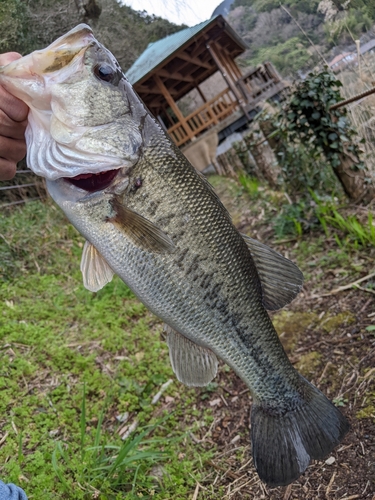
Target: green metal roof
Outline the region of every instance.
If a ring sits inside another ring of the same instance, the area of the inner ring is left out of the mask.
[[[182,46],[199,33],[219,16],[214,17],[195,26],[187,28],[166,37],[154,43],[150,43],[146,49],[128,70],[125,75],[133,86],[136,83],[158,66]],[[231,33],[238,43],[246,47],[244,43],[229,25],[225,23]]]

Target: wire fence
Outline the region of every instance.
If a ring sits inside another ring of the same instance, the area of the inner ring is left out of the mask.
[[[46,198],[46,191],[44,179],[35,175],[31,170],[23,168],[22,162],[20,167],[17,171],[16,177],[8,181],[0,182],[0,209],[5,209],[14,206],[41,199],[42,200]]]

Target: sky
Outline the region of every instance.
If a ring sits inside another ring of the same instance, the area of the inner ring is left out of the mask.
[[[135,10],[141,11],[144,10],[151,14],[168,19],[168,20],[177,24],[185,24],[189,26],[193,26],[210,18],[216,7],[220,4],[222,0],[122,0],[122,3],[131,7]]]

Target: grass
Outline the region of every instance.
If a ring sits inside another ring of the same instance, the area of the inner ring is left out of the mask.
[[[243,187],[246,193],[253,199],[258,197],[259,191],[258,191],[260,183],[258,179],[257,178],[249,177],[249,176],[242,173],[239,176],[239,181],[240,183]]]
[[[90,485],[100,491],[101,498],[113,498],[115,472],[101,484],[90,476],[94,467],[91,458],[85,466],[81,449],[90,450],[96,457],[94,462],[103,470],[109,445],[120,458],[125,445],[117,431],[128,424],[119,423],[115,417],[128,413],[129,425],[137,421],[139,441],[131,441],[133,448],[143,454],[151,427],[154,443],[150,455],[138,470],[136,485],[150,484],[149,471],[152,457],[162,448],[168,457],[163,465],[164,477],[151,488],[131,487],[135,496],[141,493],[145,497],[154,491],[153,498],[185,498],[200,476],[201,461],[212,455],[186,438],[183,447],[186,458],[183,464],[179,458],[179,447],[175,440],[185,435],[185,428],[194,430],[196,417],[189,409],[195,396],[195,390],[184,389],[175,379],[169,363],[167,346],[160,338],[162,326],[136,299],[123,282],[117,278],[96,295],[85,290],[81,282],[79,263],[83,240],[51,203],[31,202],[20,208],[15,208],[0,220],[0,249],[1,267],[0,302],[2,306],[0,318],[0,386],[2,394],[0,402],[0,431],[5,438],[0,450],[0,478],[23,486],[30,499],[85,499]],[[152,398],[171,377],[173,382],[164,393],[161,402],[152,405]],[[167,394],[174,401],[174,411],[161,426],[160,419],[164,413],[171,413],[164,399]],[[199,414],[199,425],[209,425],[209,415]],[[103,403],[111,395],[110,402],[103,416]],[[83,408],[82,403],[83,384],[86,388]],[[120,470],[129,469],[123,462]],[[67,479],[61,480],[65,471]],[[123,478],[122,471],[117,481]]]
[[[339,229],[346,240],[341,240],[339,235],[335,232],[333,236],[340,247],[352,243],[357,249],[359,245],[366,246],[375,246],[375,224],[373,216],[370,210],[367,213],[367,217],[363,222],[358,219],[356,215],[350,214],[343,215],[339,212],[338,204],[333,201],[323,202],[311,191],[312,197],[316,204],[314,211],[327,237],[331,235],[332,229]]]
[[[161,444],[165,440],[155,438],[145,439],[162,424],[164,419],[139,433],[128,437],[119,445],[107,441],[102,434],[103,430],[104,408],[100,414],[95,432],[92,439],[87,435],[86,404],[85,385],[84,388],[82,402],[80,425],[80,446],[77,450],[77,443],[68,446],[61,441],[57,442],[55,449],[52,455],[52,466],[66,494],[70,494],[75,483],[80,486],[76,495],[77,499],[92,496],[99,498],[102,490],[106,490],[106,497],[116,498],[126,492],[128,498],[139,498],[140,491],[144,497],[155,495],[155,479],[151,474],[147,475],[153,465],[168,457],[167,453],[159,450]]]

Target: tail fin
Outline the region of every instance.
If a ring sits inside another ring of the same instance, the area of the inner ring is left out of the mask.
[[[283,414],[277,413],[274,409],[258,403],[253,404],[251,415],[252,452],[255,466],[261,480],[271,487],[287,485],[298,478],[307,468],[311,459],[322,459],[340,442],[349,429],[348,421],[334,405],[316,388],[304,379],[305,384],[304,391],[304,401],[299,407]]]

